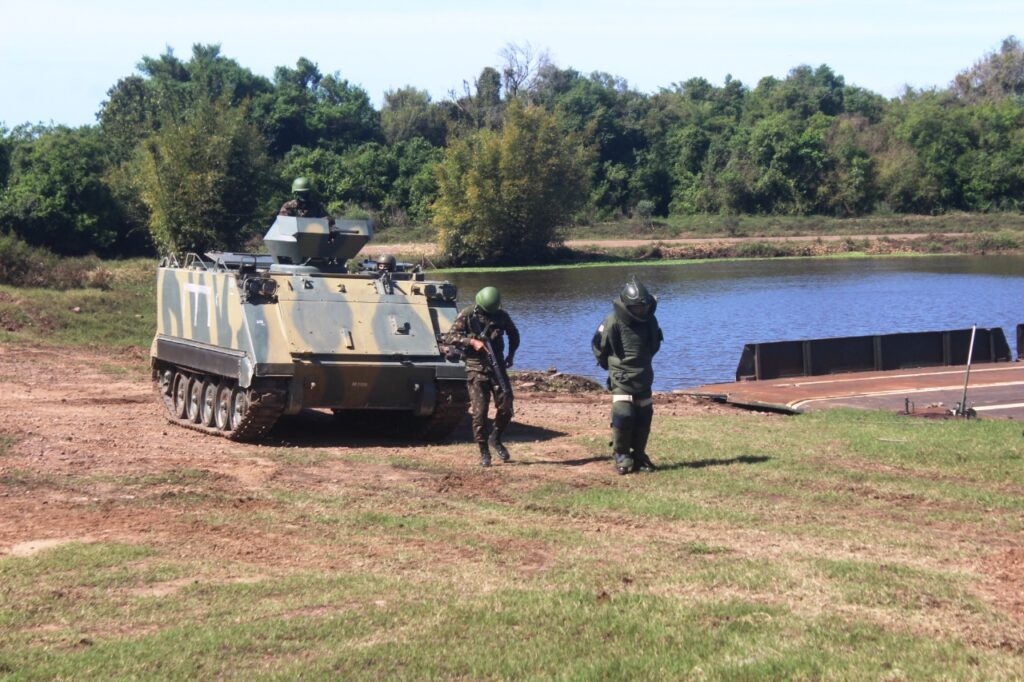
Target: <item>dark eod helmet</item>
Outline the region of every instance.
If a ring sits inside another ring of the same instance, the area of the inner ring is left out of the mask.
[[[646,287],[634,276],[625,285],[620,294],[620,300],[631,314],[638,317],[643,317],[649,312],[655,300]]]

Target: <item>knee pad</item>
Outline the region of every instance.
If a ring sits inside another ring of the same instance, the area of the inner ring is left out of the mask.
[[[612,405],[612,419],[611,424],[613,428],[629,431],[633,428],[635,419],[633,403],[628,401],[615,401]]]

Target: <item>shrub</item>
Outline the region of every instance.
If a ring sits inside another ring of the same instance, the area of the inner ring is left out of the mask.
[[[985,232],[978,235],[976,243],[974,246],[977,250],[984,251],[1000,251],[1020,249],[1022,245],[1020,236],[1015,232],[1008,230],[1003,230],[998,232]]]
[[[754,258],[775,257],[785,255],[789,255],[777,245],[765,242],[744,242],[736,246],[736,256],[744,258]]]
[[[83,288],[87,287],[105,289],[109,288],[112,278],[110,271],[101,267],[99,259],[93,256],[70,258],[63,258],[41,247],[34,247],[11,235],[0,234],[0,284],[22,287],[33,287],[59,289]]]

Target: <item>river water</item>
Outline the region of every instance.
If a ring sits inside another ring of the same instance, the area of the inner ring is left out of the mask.
[[[1012,351],[1016,354],[1016,325],[1024,322],[1024,256],[939,256],[935,257],[856,259],[796,259],[731,262],[706,261],[692,264],[597,267],[487,273],[453,273],[447,276],[459,286],[459,304],[469,303],[478,289],[489,284],[500,288],[504,306],[520,329],[523,343],[516,357],[516,369],[550,369],[604,379],[590,352],[590,339],[629,276],[635,273],[659,299],[657,314],[666,340],[655,362],[655,391],[732,381],[744,343],[964,328],[976,323],[981,327],[1003,327]]]

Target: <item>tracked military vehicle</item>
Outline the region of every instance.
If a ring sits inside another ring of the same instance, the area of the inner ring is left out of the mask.
[[[252,440],[267,432],[281,414],[294,414],[306,408],[328,408],[357,422],[384,414],[391,427],[425,439],[439,439],[449,434],[465,414],[468,401],[463,362],[447,359],[441,336],[457,317],[455,285],[441,281],[428,281],[421,272],[395,272],[385,260],[378,271],[349,273],[344,266],[373,235],[367,222],[339,220],[333,228],[323,219],[279,216],[264,239],[270,255],[227,253],[190,254],[181,262],[167,258],[158,269],[158,330],[151,346],[152,373],[171,421],[190,428],[236,440]]]

